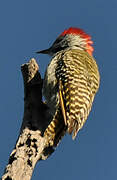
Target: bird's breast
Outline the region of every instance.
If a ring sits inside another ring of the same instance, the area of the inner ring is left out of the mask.
[[[43,94],[46,100],[47,105],[49,106],[52,113],[53,115],[55,112],[58,99],[58,95],[57,94],[58,90],[57,79],[55,75],[55,73],[57,66],[57,59],[55,58],[53,58],[49,64],[46,70],[44,79],[43,84]]]

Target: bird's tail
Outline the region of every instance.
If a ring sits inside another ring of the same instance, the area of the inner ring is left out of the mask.
[[[50,146],[56,147],[59,143],[63,136],[65,135],[67,128],[65,125],[63,118],[63,116],[61,110],[62,109],[58,109],[56,113],[53,118],[53,119],[49,125],[48,126],[44,133],[44,137],[45,135],[48,139]]]

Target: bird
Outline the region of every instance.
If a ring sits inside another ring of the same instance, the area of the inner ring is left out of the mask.
[[[56,146],[64,135],[67,133],[72,135],[72,139],[75,139],[78,132],[82,128],[86,121],[91,110],[93,101],[96,94],[99,88],[100,82],[100,75],[96,61],[93,56],[94,47],[92,46],[93,42],[90,38],[92,37],[81,29],[76,27],[71,27],[66,29],[59,35],[50,48],[36,52],[38,53],[47,54],[51,56],[51,60],[46,69],[43,82],[43,94],[45,98],[47,105],[52,116],[52,121],[48,125],[45,131],[45,135],[49,138],[52,146]]]

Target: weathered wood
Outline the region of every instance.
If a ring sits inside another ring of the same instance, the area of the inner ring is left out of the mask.
[[[38,73],[39,68],[37,63],[35,59],[31,59],[29,62],[21,66],[21,69],[24,81],[24,115],[22,124],[18,140],[17,141],[15,147],[12,152],[9,159],[8,166],[7,164],[3,177],[2,175],[2,180],[30,180],[35,166],[38,161],[42,159],[46,159],[54,150],[49,144],[47,137],[43,137],[43,134],[46,128],[50,122],[51,121],[51,117],[48,111],[48,109],[46,105],[42,102],[42,81],[39,71]]]

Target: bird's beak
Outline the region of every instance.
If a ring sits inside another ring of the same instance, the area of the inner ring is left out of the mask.
[[[51,53],[50,52],[50,47],[49,49],[41,50],[42,51],[38,51],[35,53],[47,54]]]

